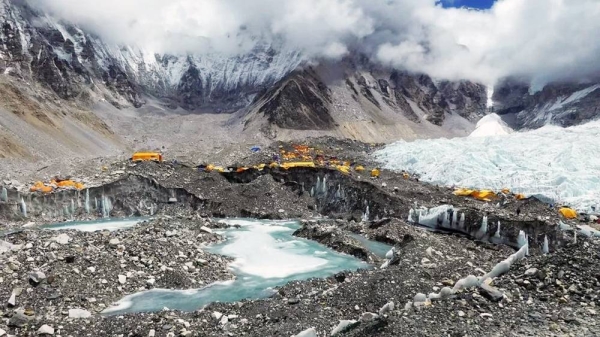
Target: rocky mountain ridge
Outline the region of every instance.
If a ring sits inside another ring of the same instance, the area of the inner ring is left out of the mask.
[[[566,127],[582,124],[600,117],[600,79],[581,83],[572,82],[552,83],[545,85],[541,91],[533,92],[529,84],[522,80],[510,78],[500,83],[495,89],[493,97],[495,112],[512,122],[512,126],[519,129],[535,129],[550,124]]]
[[[269,129],[266,134],[280,134],[275,130],[339,130],[346,127],[353,131],[371,129],[371,134],[384,134],[380,137],[372,137],[381,141],[393,138],[393,134],[385,135],[384,129],[388,126],[395,128],[399,138],[410,137],[420,133],[425,134],[423,128],[440,131],[443,127],[449,130],[454,128],[457,120],[465,128],[486,114],[486,88],[482,85],[464,81],[457,82],[435,81],[427,75],[417,75],[347,59],[339,64],[323,63],[317,67],[311,67],[296,71],[283,79],[259,97],[252,106],[245,120],[247,128],[258,121],[263,120],[262,129]],[[352,133],[341,131],[351,138]],[[410,130],[403,132],[399,127]]]
[[[194,111],[204,109],[233,111],[250,103],[254,94],[274,83],[297,67],[303,61],[300,53],[292,51],[282,51],[269,44],[258,43],[250,53],[241,56],[223,57],[219,55],[162,55],[129,46],[118,46],[103,42],[100,38],[77,27],[35,10],[21,0],[0,0],[0,17],[3,21],[0,39],[0,72],[28,81],[37,81],[49,88],[63,99],[73,99],[89,95],[90,91],[98,93],[116,106],[129,104],[138,107],[144,104],[146,95],[158,97],[173,105]]]

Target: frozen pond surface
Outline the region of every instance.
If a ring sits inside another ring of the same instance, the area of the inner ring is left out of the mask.
[[[363,236],[358,234],[350,233],[350,236],[356,239],[364,245],[364,247],[380,258],[385,258],[386,254],[391,250],[392,246],[377,241],[373,241],[368,239]]]
[[[291,281],[327,277],[341,271],[369,268],[368,264],[351,256],[340,254],[316,242],[291,236],[300,224],[295,221],[221,220],[232,225],[239,225],[239,227],[215,231],[227,238],[225,242],[206,248],[210,252],[235,258],[230,267],[237,278],[232,281],[214,283],[204,288],[178,291],[156,289],[133,294],[124,298],[103,313],[113,315],[130,313],[159,311],[165,308],[187,311],[193,311],[213,302],[234,302],[246,299],[258,299],[267,297],[273,294],[273,288],[284,285]],[[83,224],[84,228],[92,228],[91,224]],[[128,222],[123,220],[122,225],[128,226]]]
[[[135,225],[149,219],[147,218],[127,218],[123,219],[104,219],[95,221],[81,222],[75,221],[42,226],[41,229],[58,230],[72,230],[74,229],[85,232],[91,232],[107,230],[112,231],[134,227]]]

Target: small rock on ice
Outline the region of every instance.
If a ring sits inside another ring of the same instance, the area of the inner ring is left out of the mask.
[[[202,231],[208,233],[213,233],[212,229],[209,228],[205,226],[203,226],[199,229]]]
[[[127,277],[124,275],[118,275],[118,282],[121,284],[125,284],[126,282]]]
[[[210,315],[216,320],[219,321],[223,316],[223,314],[219,312],[215,311]]]

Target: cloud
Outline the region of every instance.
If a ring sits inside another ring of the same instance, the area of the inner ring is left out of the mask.
[[[537,86],[554,80],[576,79],[600,73],[600,41],[597,37],[600,27],[600,2],[596,0],[498,0],[491,9],[485,11],[462,8],[445,8],[436,0],[104,0],[27,0],[32,4],[94,32],[112,43],[132,45],[162,53],[214,53],[237,54],[250,52],[256,43],[269,42],[279,47],[299,50],[309,59],[331,58],[337,59],[357,50],[370,56],[373,61],[409,71],[426,73],[435,78],[455,80],[468,79],[491,85],[507,75],[528,78]]]

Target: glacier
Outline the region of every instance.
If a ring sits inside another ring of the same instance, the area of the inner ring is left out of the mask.
[[[529,196],[538,196],[556,204],[569,205],[580,211],[588,212],[593,208],[600,210],[600,121],[595,121],[583,125],[567,128],[547,126],[537,130],[498,136],[419,140],[412,142],[401,141],[388,145],[374,153],[374,157],[384,168],[397,171],[404,170],[421,175],[421,181],[442,185],[470,188],[482,188],[498,190],[507,188],[516,193],[522,193]]]

